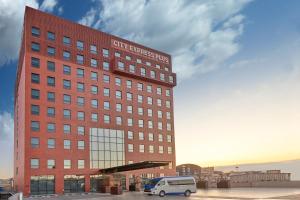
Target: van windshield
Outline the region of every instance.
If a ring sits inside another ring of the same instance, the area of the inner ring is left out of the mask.
[[[149,185],[155,186],[161,179],[152,179],[149,181]]]

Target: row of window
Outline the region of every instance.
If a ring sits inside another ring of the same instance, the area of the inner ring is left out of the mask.
[[[37,137],[32,137],[31,140],[31,147],[34,148],[39,148],[40,146],[40,139]],[[52,149],[56,148],[56,139],[52,138],[49,138],[47,141],[47,145],[48,149]],[[81,140],[78,140],[77,143],[77,149],[80,150],[84,150],[85,148],[85,141]],[[66,139],[65,138],[63,145],[64,143],[64,149],[71,149],[71,141]]]
[[[71,45],[71,38],[67,36],[63,36],[62,41],[63,45],[67,46],[65,47],[70,47]],[[40,29],[37,27],[32,27],[31,32],[33,37],[40,37],[41,33],[40,34]],[[77,50],[82,51],[86,48],[83,41],[77,40],[76,42],[76,46]],[[56,36],[54,32],[48,31],[47,34],[47,39],[50,41],[56,41]],[[90,49],[89,50],[91,54],[96,55],[98,54],[98,50],[96,45],[93,44],[89,45]],[[102,56],[105,57],[109,57],[109,50],[103,47],[102,52]],[[69,51],[64,51],[63,56],[64,59],[69,60],[71,55]],[[32,43],[32,49],[35,51],[39,51],[39,44],[37,43]],[[169,70],[168,66],[162,67],[158,64],[154,66],[158,69],[164,69],[165,71],[169,71]],[[55,55],[55,51],[54,47],[50,47],[49,51],[48,49],[48,54],[53,55],[53,52]],[[121,57],[121,53],[117,51],[116,51],[114,55],[116,57]],[[132,57],[126,54],[125,59],[131,61]],[[147,61],[144,63],[148,66],[152,66],[151,62]],[[142,64],[142,60],[138,58],[136,60],[137,63]],[[79,60],[83,62],[83,57],[79,59]],[[95,66],[96,62],[94,64],[91,60],[91,65],[92,67],[92,62]]]
[[[30,163],[31,165],[31,169],[36,169],[40,168],[40,160],[37,158],[32,158]],[[56,168],[56,164],[54,163],[56,163],[54,159],[51,159],[47,160],[47,168],[50,169],[54,169]],[[85,167],[85,160],[81,159],[79,160],[77,160],[77,168],[80,169],[84,169]],[[64,169],[71,169],[72,167],[71,160],[64,160]]]
[[[138,152],[141,153],[145,153],[145,145],[141,144],[139,145],[138,146]],[[148,148],[148,153],[155,153],[154,149],[154,145],[149,145]],[[128,144],[128,152],[134,152],[134,144]],[[164,152],[164,146],[158,146],[158,152],[159,154],[163,154]],[[167,147],[167,152],[168,154],[172,154],[172,147],[168,146],[170,147]]]

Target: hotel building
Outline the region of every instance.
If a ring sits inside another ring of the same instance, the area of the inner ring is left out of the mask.
[[[169,166],[137,170],[123,173],[126,178],[126,185],[128,189],[129,179],[134,175],[149,177],[176,175],[173,103],[173,88],[176,84],[176,75],[172,71],[172,64],[170,55],[97,30],[92,29],[31,8],[26,7],[15,89],[15,100],[14,173],[14,187],[16,191],[23,192],[25,196],[36,194],[42,194],[97,191],[97,179],[99,175],[99,170],[119,166],[146,161],[169,161]]]

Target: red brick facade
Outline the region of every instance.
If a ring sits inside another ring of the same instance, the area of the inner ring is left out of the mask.
[[[14,171],[15,189],[24,192],[25,197],[31,193],[30,182],[32,176],[53,175],[55,178],[55,193],[61,194],[64,190],[64,175],[85,175],[85,192],[90,191],[90,175],[97,174],[97,169],[90,169],[90,146],[89,132],[90,128],[116,129],[124,131],[124,137],[125,165],[130,161],[136,162],[145,161],[169,161],[173,163],[163,169],[149,169],[127,172],[127,176],[134,174],[175,175],[175,149],[173,103],[173,88],[176,84],[176,76],[172,71],[171,57],[167,54],[140,45],[42,12],[28,7],[25,12],[22,42],[20,53],[15,95],[15,167]],[[64,160],[71,160],[71,169],[64,169]],[[71,119],[65,119],[64,114],[64,109],[71,111]],[[39,92],[39,98],[35,100],[32,96],[32,88]],[[55,167],[49,169],[47,164],[48,160],[55,160]],[[47,61],[55,63],[55,70],[47,68]],[[77,97],[84,97],[84,105],[78,106]],[[71,145],[70,149],[64,149],[64,140],[70,141]],[[78,64],[77,55],[82,55],[84,59],[84,64]],[[54,102],[48,99],[48,92],[53,92],[55,96]],[[72,126],[69,134],[64,133],[65,124]],[[54,139],[55,143],[54,148],[49,148],[48,139]],[[84,160],[84,169],[78,169],[78,160]],[[84,91],[79,92],[77,87],[78,83],[84,83]],[[123,46],[117,48],[113,45],[113,41],[123,42]],[[71,85],[70,89],[64,88],[64,80],[70,81]],[[71,74],[64,73],[64,65],[70,66]],[[115,95],[116,91],[121,91],[123,99],[117,99]],[[32,121],[40,124],[35,132],[32,128]],[[49,133],[47,124],[55,125],[55,130]],[[63,37],[70,37],[70,45],[63,43]],[[78,141],[84,141],[84,149],[78,149]],[[123,105],[121,112],[116,111],[116,103]],[[64,95],[69,95],[71,98],[69,103],[64,102]],[[38,166],[31,167],[33,161],[30,159],[38,159]],[[84,127],[84,134],[78,134],[78,126]],[[117,126],[116,117],[122,117],[122,124]],[[54,55],[48,54],[49,46],[55,49]],[[85,74],[79,78],[77,68],[83,70]],[[128,152],[128,144],[133,144],[134,152]],[[83,50],[77,47],[77,41],[83,42]],[[109,70],[103,68],[103,62],[109,62]],[[104,123],[104,115],[108,115],[110,119],[109,123]],[[79,121],[78,112],[84,113],[84,119]],[[128,139],[128,131],[133,131],[133,139]],[[91,80],[91,73],[97,74],[97,80]],[[104,102],[109,102],[109,110],[103,108]],[[127,113],[127,106],[132,106],[133,113]],[[116,85],[115,78],[121,79],[121,86]],[[128,118],[133,120],[133,125],[129,127],[127,122]],[[109,89],[109,96],[104,96],[104,88]],[[139,152],[139,145],[144,145],[144,153]],[[96,86],[98,92],[93,94],[91,86]],[[144,139],[140,141],[139,132],[144,132]],[[149,141],[149,133],[153,133],[154,141]],[[149,153],[150,144],[154,147],[154,153]],[[124,63],[124,70],[118,67],[119,62]],[[127,99],[127,93],[132,93],[132,100]],[[138,95],[143,97],[143,103],[138,102]],[[148,127],[148,121],[152,121],[154,128]],[[91,105],[92,100],[98,104],[97,108]],[[96,46],[96,51],[91,52],[91,45]],[[94,115],[94,122],[91,118],[92,114],[97,114],[97,121]],[[143,127],[139,127],[139,120],[143,120]],[[131,81],[131,88],[127,87],[127,81]],[[152,98],[152,106],[148,101],[148,97]],[[159,146],[163,146],[163,152],[159,152]],[[108,56],[103,54],[104,50],[108,50]],[[142,114],[138,112],[138,108],[143,108]],[[145,69],[145,74],[141,73],[141,68]],[[148,113],[148,109],[152,110],[152,116]],[[146,90],[151,86],[152,92]],[[93,58],[94,66],[90,66]],[[151,77],[151,73],[155,73],[155,77]],[[103,79],[109,77],[109,82]],[[162,137],[162,142],[159,138],[160,133]],[[129,70],[130,65],[135,67]],[[158,112],[163,115],[158,117]],[[62,57],[65,51],[66,56]],[[138,88],[138,84],[143,87]]]

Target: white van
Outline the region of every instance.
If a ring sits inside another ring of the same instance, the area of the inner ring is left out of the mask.
[[[196,183],[194,178],[190,176],[179,176],[175,177],[165,177],[155,178],[150,180],[149,184],[146,184],[145,187],[144,192],[150,195],[158,195],[162,197],[169,194],[183,194],[187,197],[191,195],[191,193],[196,193]]]

